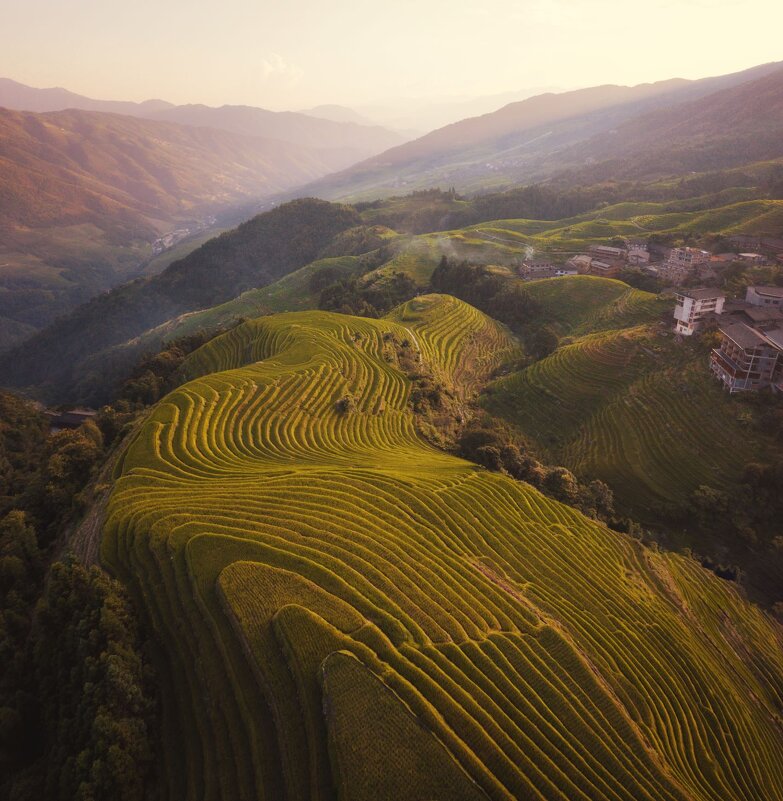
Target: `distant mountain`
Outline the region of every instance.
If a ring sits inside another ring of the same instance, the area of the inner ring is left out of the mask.
[[[439,185],[468,191],[513,185],[547,177],[566,166],[555,157],[562,151],[614,130],[627,121],[651,111],[668,108],[763,77],[780,69],[780,64],[768,64],[738,73],[695,81],[676,79],[631,87],[607,85],[558,94],[548,93],[510,104],[493,113],[462,120],[376,156],[307,188],[310,193],[329,198],[369,198]]]
[[[353,109],[348,107],[334,104],[323,104],[310,109],[300,111],[301,114],[322,119],[330,120],[336,122],[353,123],[361,125],[374,126],[378,124],[371,119],[359,113]]]
[[[337,106],[321,106],[322,113],[276,112],[249,106],[226,105],[217,107],[195,104],[177,106],[163,100],[149,100],[141,103],[97,100],[79,95],[61,88],[39,89],[0,77],[0,107],[18,110],[41,112],[77,109],[115,113],[200,127],[209,127],[247,136],[263,137],[328,152],[327,158],[333,169],[340,169],[402,143],[407,139],[400,134],[386,129],[348,109]]]
[[[38,112],[45,112],[75,109],[113,113],[134,116],[142,116],[160,111],[174,105],[162,100],[149,100],[139,103],[127,101],[97,100],[80,95],[63,88],[34,88],[7,78],[0,77],[0,107],[15,110]]]
[[[511,103],[521,101],[533,96],[548,92],[564,91],[559,88],[548,86],[474,97],[459,97],[436,99],[406,98],[389,99],[388,101],[357,106],[357,111],[366,117],[375,120],[386,127],[400,131],[416,131],[419,136],[467,118],[491,113]]]
[[[209,227],[216,216],[241,203],[248,212],[232,216],[233,224],[252,215],[264,199],[339,170],[405,141],[400,134],[352,120],[338,121],[291,112],[275,112],[244,106],[177,106],[158,99],[140,103],[94,100],[61,88],[37,89],[2,77],[0,89],[0,351],[8,347],[95,294],[135,276],[153,253],[153,242],[164,235],[161,247],[168,247]]]
[[[51,397],[68,398],[77,395],[79,382],[91,378],[82,365],[91,355],[128,340],[157,325],[178,315],[224,302],[251,288],[263,286],[312,261],[342,232],[359,224],[362,220],[352,208],[312,199],[296,200],[258,216],[229,232],[215,238],[155,276],[138,279],[98,296],[57,321],[46,329],[0,357],[0,385],[36,388],[39,395],[47,398],[47,390],[57,389]]]
[[[206,218],[234,205],[277,193],[330,172],[342,163],[340,154],[277,140],[111,114],[74,110],[41,114],[0,110],[0,347],[8,345],[93,295],[134,276],[142,262],[151,257],[153,241],[171,229],[198,228]]]
[[[574,174],[584,182],[609,179],[641,179],[663,175],[724,169],[759,161],[783,157],[783,67],[774,72],[752,81],[713,93],[697,100],[680,104],[632,119],[605,135],[592,138],[559,154],[560,163],[592,164]]]
[[[186,105],[171,107],[145,114],[149,118],[193,126],[215,128],[247,136],[262,136],[326,152],[328,160],[341,168],[406,141],[401,135],[378,126],[359,125],[353,122],[337,122],[294,112],[275,112],[248,106],[224,106],[217,108],[201,105]]]

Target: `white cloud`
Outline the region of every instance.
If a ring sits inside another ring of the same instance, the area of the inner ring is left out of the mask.
[[[303,70],[284,59],[279,53],[271,52],[261,60],[261,72],[265,80],[283,79],[286,83],[293,84],[297,83],[303,77]]]

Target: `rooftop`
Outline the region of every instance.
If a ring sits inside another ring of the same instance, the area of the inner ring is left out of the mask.
[[[768,321],[779,321],[783,322],[783,313],[779,309],[760,306],[751,306],[743,310],[745,315],[750,318],[752,322],[758,323]]]
[[[673,253],[674,252],[697,254],[709,255],[709,252],[698,248],[690,247],[675,247],[671,249]]]
[[[783,351],[783,328],[780,328],[766,333],[766,337],[777,347]]]
[[[751,327],[743,323],[734,323],[721,329],[722,333],[729,338],[743,349],[752,348],[764,344],[769,344],[765,336]]]
[[[754,290],[758,294],[772,297],[783,298],[783,287],[777,286],[754,286],[748,288]]]
[[[714,288],[698,288],[694,289],[678,290],[676,294],[679,296],[686,297],[695,300],[702,300],[715,299],[725,297],[725,294],[722,290]]]

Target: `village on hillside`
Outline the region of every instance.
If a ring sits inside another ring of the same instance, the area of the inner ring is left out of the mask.
[[[725,290],[716,286],[723,271],[733,263],[755,268],[783,264],[783,239],[738,235],[727,239],[736,251],[716,253],[690,246],[664,247],[641,240],[628,240],[610,245],[597,244],[590,247],[589,252],[574,254],[560,265],[544,257],[526,259],[518,270],[524,281],[578,274],[627,279],[630,272],[657,279],[664,292],[672,293],[676,302],[673,331],[679,336],[688,337],[710,326],[716,328],[719,344],[711,350],[709,368],[729,393],[767,389],[783,393],[783,286],[752,285],[747,287],[744,299],[731,299]]]
[[[545,255],[525,259],[519,267],[519,274],[525,281],[579,274],[613,278],[631,270],[658,280],[664,285],[675,287],[697,283],[712,283],[728,265],[739,262],[749,266],[763,266],[777,263],[783,265],[783,239],[745,235],[728,237],[728,243],[737,250],[717,253],[690,246],[669,247],[641,239],[628,239],[612,244],[596,244],[591,246],[588,252],[575,253],[564,261]]]
[[[728,300],[722,290],[711,288],[682,289],[676,293],[674,331],[684,336],[692,335],[711,323],[717,325],[721,344],[710,353],[710,369],[730,393],[770,388],[775,392],[783,392],[783,286],[748,286],[744,300]]]

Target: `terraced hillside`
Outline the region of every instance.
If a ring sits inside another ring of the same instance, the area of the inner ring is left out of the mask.
[[[554,279],[544,279],[526,283],[525,288],[541,307],[541,318],[556,326],[562,335],[576,336],[597,331],[616,329],[656,321],[671,311],[673,301],[630,287],[620,280],[578,275]]]
[[[640,326],[585,335],[525,370],[499,380],[491,387],[484,404],[489,410],[516,424],[551,462],[565,465],[580,475],[601,478],[610,484],[623,504],[647,520],[657,502],[683,502],[702,484],[725,489],[738,481],[746,464],[764,456],[769,448],[739,420],[739,411],[710,379],[703,353],[680,344],[656,327]]]
[[[783,200],[751,199],[714,207],[699,207],[698,203],[690,200],[665,203],[620,203],[566,219],[555,221],[529,220],[499,220],[480,224],[464,229],[460,234],[465,237],[487,240],[496,244],[502,243],[510,248],[530,245],[545,251],[577,251],[592,243],[600,244],[617,237],[647,237],[653,234],[667,234],[674,235],[720,233],[727,235],[742,233],[771,234],[780,229],[783,218]]]
[[[514,346],[506,334],[483,315],[452,299],[427,295],[382,321],[317,312],[282,314],[245,323],[201,348],[185,362],[190,381],[157,405],[120,463],[103,542],[103,560],[124,579],[149,616],[158,643],[164,688],[164,796],[171,799],[524,799],[760,799],[783,799],[783,632],[726,584],[683,557],[651,552],[524,485],[433,449],[419,437],[408,404],[410,381],[397,365],[394,343],[412,339],[426,363],[463,387],[478,387],[496,366],[489,354]]]
[[[523,370],[499,379],[489,386],[481,404],[490,412],[514,424],[548,462],[565,465],[582,477],[599,478],[610,484],[622,506],[644,522],[654,522],[660,504],[682,504],[701,484],[725,490],[737,485],[747,463],[771,459],[779,449],[747,424],[741,408],[724,394],[708,373],[706,352],[693,343],[676,341],[668,329],[672,302],[612,280],[577,276],[561,279],[548,279],[527,284],[528,291],[541,305],[545,316],[568,338],[553,354]]]

